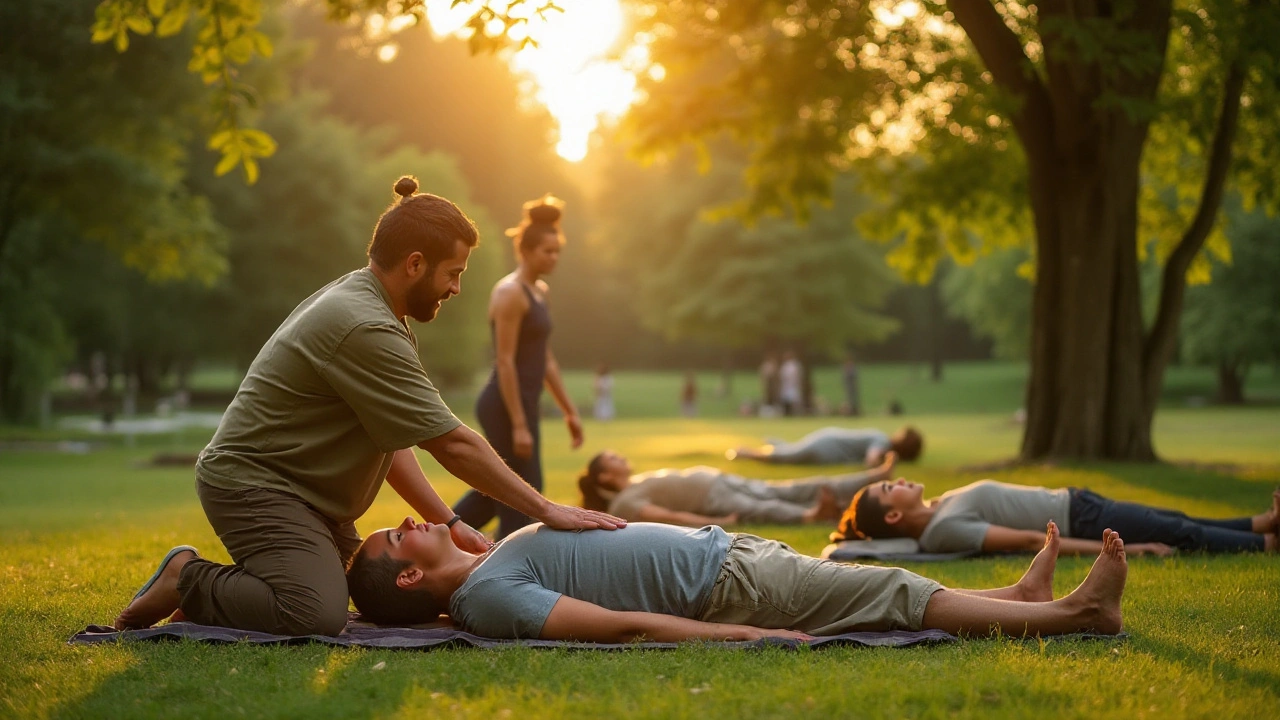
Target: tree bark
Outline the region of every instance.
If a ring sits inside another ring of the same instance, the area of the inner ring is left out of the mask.
[[[1243,392],[1244,373],[1240,363],[1223,360],[1218,363],[1218,401],[1223,404],[1234,405],[1243,404],[1245,400]]]
[[[1137,258],[1137,213],[1140,160],[1150,121],[1102,100],[1111,93],[1139,100],[1154,100],[1164,63],[1123,71],[1082,59],[1071,34],[1092,18],[1115,23],[1119,31],[1147,36],[1163,60],[1167,44],[1172,3],[1168,0],[1148,0],[1121,16],[1108,4],[1084,4],[1050,0],[1038,5],[1044,60],[1043,75],[1030,62],[1017,39],[988,0],[952,0],[948,3],[1000,88],[1014,96],[1019,104],[1010,119],[1027,156],[1038,263],[1033,305],[1031,372],[1027,390],[1027,417],[1021,453],[1024,458],[1155,460],[1144,380],[1145,335],[1142,323]]]

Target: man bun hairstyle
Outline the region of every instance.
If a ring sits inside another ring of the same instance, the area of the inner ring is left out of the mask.
[[[599,485],[599,475],[603,469],[604,453],[602,452],[593,457],[586,469],[578,478],[578,485],[581,495],[581,507],[586,509],[607,512],[609,504],[608,500],[601,492]]]
[[[542,197],[525,203],[522,208],[523,216],[520,226],[506,230],[508,236],[513,237],[517,252],[529,252],[539,246],[548,234],[554,234],[562,245],[566,241],[559,226],[564,202],[549,193]]]
[[[368,256],[380,269],[389,270],[414,252],[420,252],[430,267],[454,255],[456,242],[460,241],[471,247],[478,245],[479,236],[474,222],[451,201],[429,193],[418,193],[419,184],[415,177],[408,175],[400,178],[393,186],[397,199],[379,218],[367,251]]]
[[[353,558],[346,572],[348,590],[354,604],[364,620],[380,625],[410,625],[435,621],[440,614],[447,611],[447,606],[424,588],[400,588],[396,583],[399,573],[412,564],[406,560],[397,560],[384,553],[376,558],[362,548]]]

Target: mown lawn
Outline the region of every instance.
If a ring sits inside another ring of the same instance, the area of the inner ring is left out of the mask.
[[[1124,603],[1127,642],[968,641],[944,647],[903,650],[717,651],[691,646],[672,652],[595,653],[533,650],[405,652],[176,644],[71,647],[64,640],[86,624],[108,622],[170,545],[186,542],[215,558],[226,557],[196,504],[189,471],[139,467],[155,450],[198,449],[204,438],[188,436],[105,446],[84,456],[0,451],[0,708],[3,717],[384,717],[433,714],[474,717],[894,717],[898,716],[1193,717],[1271,717],[1280,703],[1280,559],[1273,556],[1135,558]],[[956,469],[1013,455],[1020,433],[1005,414],[908,416],[927,433],[925,461],[903,471],[938,492],[984,477],[1052,486],[1085,485],[1117,498],[1162,504],[1213,517],[1258,512],[1280,479],[1280,410],[1272,408],[1165,410],[1157,420],[1160,452],[1172,460],[1243,465],[1213,469],[1106,464],[975,473]],[[723,449],[768,435],[792,437],[819,426],[822,420],[721,420],[634,420],[588,425],[588,448],[613,447],[631,456],[637,469],[707,463],[774,479],[802,474],[802,470],[726,462]],[[1012,583],[1024,569],[1022,559],[986,559],[912,568],[956,587]],[[560,501],[574,500],[573,475],[589,456],[568,451],[564,429],[551,420],[546,429],[547,494]],[[752,528],[815,554],[826,544],[823,529]],[[365,532],[396,522],[408,509],[387,490],[359,526]],[[1056,590],[1066,593],[1085,575],[1089,559],[1061,561]],[[456,499],[465,487],[423,460],[445,499]]]

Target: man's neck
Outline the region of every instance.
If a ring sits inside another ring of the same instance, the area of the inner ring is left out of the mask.
[[[433,588],[433,594],[445,597],[449,597],[460,588],[483,559],[487,557],[488,553],[478,555],[466,552],[459,549],[452,555],[432,574],[437,578]]]
[[[383,286],[391,303],[391,309],[396,318],[404,318],[408,313],[405,300],[405,294],[400,288],[391,274],[381,268],[374,262],[370,260],[368,267]]]

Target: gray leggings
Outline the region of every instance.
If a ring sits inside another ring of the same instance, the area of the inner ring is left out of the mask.
[[[828,487],[834,492],[838,504],[847,505],[857,491],[873,482],[877,477],[871,470],[857,473],[829,476],[818,476],[786,482],[773,483],[730,475],[721,475],[715,480],[698,512],[705,515],[718,516],[737,513],[740,521],[783,524],[798,524],[803,522],[805,512],[817,503],[821,487]]]

